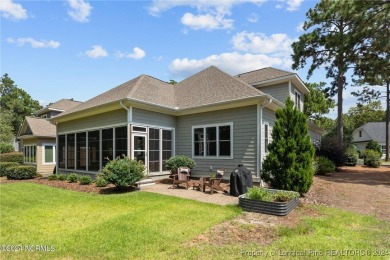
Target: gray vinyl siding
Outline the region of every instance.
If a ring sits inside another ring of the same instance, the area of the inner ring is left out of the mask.
[[[150,126],[158,126],[165,127],[174,128],[176,124],[176,117],[174,116],[169,115],[151,111],[136,108],[132,108],[132,120],[134,124],[138,124],[137,123]]]
[[[303,111],[304,101],[304,94],[303,96],[302,92],[299,91],[293,83],[291,85],[291,98],[295,103],[295,92],[298,92],[300,94],[301,98],[300,107],[301,107],[301,111]]]
[[[82,131],[90,129],[98,128],[102,128],[110,126],[123,124],[127,125],[127,112],[124,108],[119,110],[117,110],[104,113],[79,119],[74,120],[58,124],[58,133],[61,134],[61,133],[74,132]]]
[[[256,151],[257,119],[257,106],[248,106],[246,107],[236,108],[190,115],[178,117],[176,127],[176,155],[185,155],[192,158],[192,127],[202,125],[226,123],[233,122],[233,129],[232,133],[233,137],[233,159],[221,159],[217,158],[213,159],[194,158],[197,165],[193,172],[196,176],[205,175],[209,175],[211,165],[214,171],[219,168],[225,168],[227,173],[224,177],[228,178],[230,173],[236,168],[238,164],[243,163],[254,175],[256,172]]]
[[[264,131],[265,128],[264,125],[267,124],[269,125],[269,143],[273,142],[272,141],[272,130],[274,125],[276,121],[275,112],[267,108],[263,108],[262,117],[263,115],[262,121],[263,125],[261,127],[261,141],[260,139],[261,147],[261,152],[262,158],[263,160],[266,156],[265,150]]]
[[[289,95],[289,86],[287,81],[286,83],[282,83],[269,86],[265,86],[258,89],[265,93],[270,95],[279,101],[283,103],[285,103],[286,100]]]

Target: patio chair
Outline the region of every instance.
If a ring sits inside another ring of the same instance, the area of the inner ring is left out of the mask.
[[[214,190],[222,191],[225,192],[225,190],[220,186],[222,179],[223,181],[223,176],[225,172],[225,169],[218,169],[216,175],[209,178],[201,178],[200,181],[200,186],[203,186],[203,193],[204,191],[205,193],[206,187],[210,188],[210,194],[212,195]]]
[[[173,177],[173,184],[172,188],[174,189],[176,184],[177,188],[179,184],[184,183],[186,184],[186,189],[188,189],[189,185],[190,172],[190,168],[188,167],[179,167],[177,170],[177,174],[174,174]]]

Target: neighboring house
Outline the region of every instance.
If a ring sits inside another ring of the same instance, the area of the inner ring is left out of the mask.
[[[193,171],[194,175],[208,174],[212,170],[223,167],[230,173],[240,162],[250,169],[255,176],[259,176],[263,159],[268,153],[267,146],[272,140],[271,132],[275,121],[275,110],[284,107],[284,103],[288,95],[295,101],[299,109],[303,110],[303,99],[308,90],[296,74],[271,68],[267,68],[242,74],[234,77],[212,66],[174,85],[162,81],[146,75],[142,75],[91,99],[51,119],[57,126],[57,163],[59,172],[97,173],[110,159],[123,155],[143,161],[149,174],[153,176],[166,175],[168,172],[164,165],[165,160],[175,155],[185,155],[194,159],[197,165]],[[311,125],[311,136],[320,138],[321,129]]]
[[[48,120],[55,116],[56,116],[66,110],[74,107],[80,104],[82,102],[75,101],[68,99],[62,99],[54,103],[50,104],[44,108],[36,112],[34,117],[26,117],[20,129],[19,130],[18,137],[21,141],[22,152],[24,153],[24,164],[36,164],[38,173],[52,173],[56,163],[55,157],[56,158],[55,152],[56,146],[56,127]]]
[[[366,146],[368,142],[372,140],[377,142],[381,147],[382,151],[382,158],[385,158],[386,152],[386,127],[385,122],[369,122],[364,125],[354,130],[352,134],[353,138],[353,143],[360,149],[358,150],[364,151]]]

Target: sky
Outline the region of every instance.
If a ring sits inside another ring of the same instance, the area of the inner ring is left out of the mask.
[[[288,0],[203,0],[105,1],[70,0],[64,1],[32,1],[0,0],[0,75],[7,73],[17,86],[23,89],[43,105],[65,98],[72,98],[79,101],[85,101],[142,74],[146,74],[165,81],[174,80],[179,81],[208,67],[214,65],[233,75],[266,67],[271,67],[291,71],[291,44],[303,33],[302,26],[309,8],[313,8],[318,1]],[[307,68],[294,71],[306,82],[329,82],[323,70],[317,70],[311,78],[307,80]],[[356,104],[356,99],[347,90],[344,96],[344,111]],[[337,113],[333,111],[328,116],[335,118]]]

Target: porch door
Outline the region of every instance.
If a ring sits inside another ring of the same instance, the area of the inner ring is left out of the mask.
[[[138,160],[142,161],[144,164],[146,170],[147,164],[147,135],[145,134],[137,134],[139,133],[131,135],[133,140],[132,145],[133,147],[132,152],[132,158]]]

